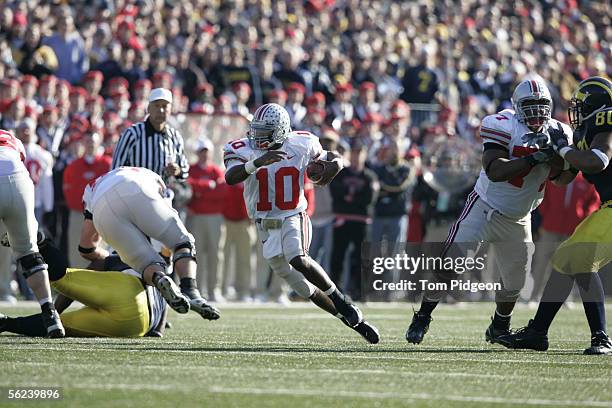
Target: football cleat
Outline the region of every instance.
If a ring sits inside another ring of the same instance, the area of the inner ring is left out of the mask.
[[[415,311],[412,321],[405,335],[406,339],[409,343],[417,344],[421,343],[425,335],[428,331],[430,322],[432,321],[432,317],[429,315],[421,314],[417,311]]]
[[[380,335],[378,329],[374,326],[367,322],[368,321],[363,320],[355,326],[351,326],[344,318],[339,319],[347,326],[354,330],[362,336],[365,340],[371,344],[377,344],[380,340]]]
[[[43,323],[46,329],[48,338],[61,338],[65,337],[65,330],[63,326],[58,312],[48,304],[42,305],[42,313],[41,315]]]
[[[592,335],[591,342],[591,346],[583,351],[585,355],[606,355],[612,353],[612,342],[607,334],[603,331],[599,331]]]
[[[498,338],[502,336],[512,335],[512,331],[509,326],[502,328],[495,327],[494,323],[492,322],[487,329],[485,333],[485,340],[491,344],[498,343]]]
[[[534,328],[534,321],[530,319],[528,326],[521,328],[510,334],[498,336],[495,342],[511,349],[529,349],[539,351],[546,351],[549,346],[547,335],[547,333],[543,331],[539,331]]]
[[[171,308],[177,312],[183,314],[187,313],[190,309],[190,301],[186,296],[182,294],[173,280],[167,276],[163,276],[155,282],[155,287],[157,288]]]
[[[363,315],[360,309],[355,305],[347,301],[346,306],[345,304],[341,311],[339,308],[338,311],[343,317],[346,321],[346,323],[349,327],[353,328],[360,324],[363,320]]]
[[[201,315],[204,319],[211,320],[216,320],[220,318],[220,313],[218,309],[211,305],[207,303],[204,298],[200,297],[201,298],[193,298],[189,300],[190,304],[192,310]]]

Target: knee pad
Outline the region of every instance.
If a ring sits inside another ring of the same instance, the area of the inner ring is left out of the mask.
[[[188,241],[178,245],[174,248],[173,261],[174,266],[178,260],[185,258],[191,258],[196,263],[196,250],[194,242]],[[187,249],[187,251],[176,252],[183,249]]]
[[[303,274],[293,269],[283,256],[278,256],[269,260],[269,265],[276,274],[287,282],[293,290],[301,296],[308,299],[314,294],[316,288],[305,278]]]
[[[35,252],[24,256],[18,259],[18,261],[22,268],[22,272],[23,276],[27,279],[34,274],[40,271],[46,270],[48,266],[45,262],[41,254],[37,252]]]
[[[514,302],[518,299],[520,294],[520,290],[513,290],[503,289],[495,292],[495,301],[498,302]]]

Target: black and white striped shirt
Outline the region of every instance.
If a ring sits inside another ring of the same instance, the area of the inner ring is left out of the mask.
[[[170,163],[175,162],[181,169],[181,173],[176,178],[181,179],[186,179],[188,175],[189,165],[185,155],[183,138],[177,130],[166,125],[163,132],[156,131],[147,118],[144,122],[139,122],[123,131],[113,154],[112,169],[123,166],[144,167],[164,177],[164,168]]]

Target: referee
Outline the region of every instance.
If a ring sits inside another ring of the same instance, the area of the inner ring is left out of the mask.
[[[171,127],[167,123],[171,113],[172,99],[172,91],[162,88],[152,89],[149,99],[148,110],[149,115],[146,120],[135,124],[123,131],[113,154],[112,169],[123,166],[144,167],[158,174],[165,180],[173,176],[178,180],[186,180],[188,176],[189,165],[184,150],[184,142],[180,133]]]

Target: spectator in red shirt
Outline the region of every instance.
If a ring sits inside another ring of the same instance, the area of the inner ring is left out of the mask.
[[[236,292],[236,300],[243,302],[247,302],[251,301],[251,293],[254,271],[253,265],[251,259],[252,248],[256,238],[255,229],[248,216],[243,196],[244,187],[243,182],[235,185],[226,186],[223,210],[223,215],[225,219],[226,239],[224,257],[225,262],[224,267],[225,274],[224,279],[223,286],[225,290],[229,289],[230,274],[232,260],[234,260],[235,270],[233,286]]]
[[[544,200],[538,208],[542,218],[542,222],[539,231],[539,237],[537,241],[532,272],[534,283],[530,301],[536,302],[540,299],[545,284],[551,272],[550,258],[561,242],[568,238],[573,232],[579,223],[598,208],[600,201],[599,196],[593,185],[587,182],[580,172],[568,186],[557,186],[551,182],[547,182]]]
[[[85,267],[88,263],[80,255],[78,249],[83,218],[83,206],[82,197],[86,186],[100,176],[108,172],[111,167],[112,158],[103,154],[103,149],[101,148],[102,136],[90,128],[82,137],[81,142],[84,148],[83,155],[79,158],[71,162],[66,167],[63,176],[63,190],[67,206],[70,211],[68,234],[69,256],[70,266],[75,267]]]
[[[195,237],[198,267],[197,274],[197,281],[201,284],[206,281],[208,297],[211,301],[221,302],[225,300],[222,294],[220,286],[222,282],[221,270],[225,240],[225,229],[222,212],[225,205],[225,191],[226,187],[223,171],[209,160],[210,151],[215,147],[209,139],[202,139],[197,142],[196,150],[198,157],[198,161],[190,167],[188,182],[192,187],[193,195],[188,206],[189,216],[187,222],[188,228]],[[200,288],[201,293],[205,293],[204,288]]]

